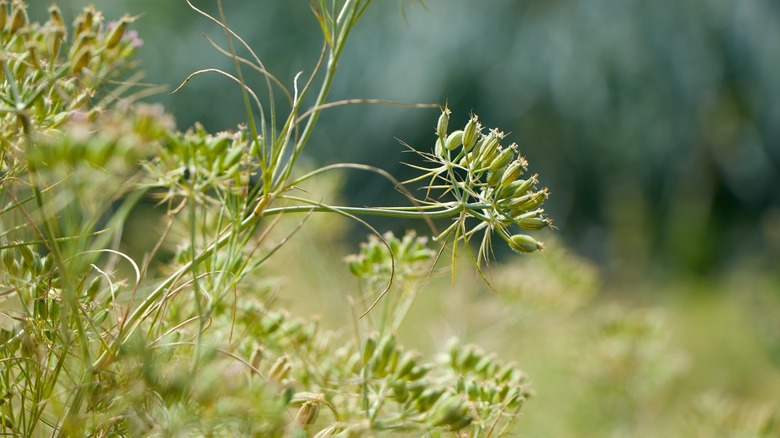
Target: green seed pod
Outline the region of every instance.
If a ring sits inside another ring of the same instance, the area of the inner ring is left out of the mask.
[[[405,403],[409,398],[410,394],[408,390],[404,381],[400,380],[395,380],[391,385],[392,390],[395,398],[398,403]]]
[[[24,244],[18,247],[22,255],[23,259],[23,266],[28,269],[34,266],[35,259],[32,251],[28,245]]]
[[[43,320],[47,319],[49,315],[49,301],[47,298],[47,292],[44,288],[39,285],[37,288],[38,297],[34,301],[34,310],[36,318],[39,318]]]
[[[494,187],[498,186],[501,180],[503,173],[503,169],[496,170],[489,170],[487,176],[486,181],[489,187]]]
[[[464,131],[460,130],[457,130],[451,133],[450,133],[446,140],[444,144],[446,149],[451,151],[455,149],[460,146],[463,142]]]
[[[419,398],[423,392],[425,390],[429,387],[430,383],[426,380],[420,380],[414,381],[405,386],[409,393],[409,397],[411,400],[415,400]]]
[[[309,426],[315,422],[318,416],[319,410],[319,402],[313,401],[306,401],[299,409],[294,420],[296,424],[297,424],[303,427]]]
[[[268,378],[272,381],[277,383],[281,383],[288,377],[291,370],[291,366],[287,355],[283,355],[278,358],[272,365],[268,372]]]
[[[376,334],[370,334],[365,341],[363,351],[362,359],[364,364],[367,364],[373,356],[377,346]]]
[[[422,365],[418,365],[413,368],[409,375],[410,380],[418,380],[424,376],[432,369],[432,365],[428,364],[424,364]]]
[[[469,415],[464,415],[460,420],[456,421],[449,425],[449,430],[454,431],[458,431],[471,425],[473,420],[472,419]]]
[[[77,74],[86,66],[90,59],[92,55],[91,51],[89,47],[85,47],[73,57],[73,60],[71,66],[71,70],[72,74]]]
[[[228,168],[235,165],[239,163],[239,162],[243,156],[244,152],[243,146],[240,144],[235,144],[228,152],[225,156],[224,163],[224,167]]]
[[[435,144],[434,151],[435,155],[442,158],[446,158],[445,154],[444,153],[444,149],[443,144],[441,139],[437,139]]]
[[[457,369],[464,371],[468,371],[472,370],[481,357],[481,354],[474,345],[467,345],[459,352],[457,360]]]
[[[471,149],[476,143],[479,138],[481,129],[481,125],[477,121],[478,119],[476,115],[472,115],[472,116],[466,125],[463,131],[463,138],[462,140],[464,148],[467,151]]]
[[[398,379],[402,379],[411,373],[412,369],[415,367],[417,360],[417,355],[409,351],[405,351],[401,356],[396,367],[395,371],[395,375]]]
[[[513,194],[515,197],[524,195],[530,190],[536,187],[536,184],[538,184],[538,174],[534,174],[532,177],[526,180],[519,180],[521,183],[515,190]]]
[[[379,344],[379,352],[383,362],[387,362],[395,349],[395,336],[391,335],[386,335]]]
[[[501,179],[500,186],[504,187],[510,184],[516,180],[523,172],[525,170],[521,163],[516,160],[510,163],[504,172]]]
[[[350,255],[345,258],[345,260],[351,273],[358,278],[364,278],[370,274],[370,268],[365,262],[365,258],[361,256],[355,255]]]
[[[488,382],[482,386],[481,391],[481,397],[480,395],[481,400],[492,404],[497,395],[498,391],[497,387],[492,382]]]
[[[0,33],[2,33],[5,29],[7,23],[8,11],[8,4],[6,0],[0,0]]]
[[[16,34],[17,32],[28,25],[29,19],[25,8],[23,4],[18,3],[14,3],[13,8],[12,16],[9,29],[9,34],[12,35]]]
[[[515,220],[515,221],[521,228],[532,231],[544,229],[550,227],[552,223],[550,219],[546,218],[538,217],[532,217],[524,218],[522,217]]]
[[[5,268],[10,271],[15,261],[15,257],[13,248],[7,248],[2,250],[2,262]]]
[[[41,65],[38,54],[37,49],[34,43],[27,44],[27,49],[28,57],[29,61],[36,70],[41,70]]]
[[[54,65],[58,57],[66,34],[64,27],[57,27],[48,33],[46,37],[47,50],[48,52],[50,65]]]
[[[514,144],[509,147],[502,149],[498,155],[487,167],[491,170],[497,170],[502,169],[509,165],[513,158],[515,153],[515,149],[516,145]]]
[[[54,298],[48,300],[49,307],[48,311],[49,321],[55,321],[59,320],[62,306],[59,299]],[[102,314],[98,314],[96,318],[93,319],[96,326],[98,326],[104,322],[110,312],[106,309],[102,310]]]
[[[416,400],[415,407],[421,412],[425,412],[429,410],[434,404],[443,394],[445,390],[441,387],[430,387],[425,389]]]
[[[117,46],[121,41],[126,31],[128,26],[133,20],[129,15],[125,14],[115,26],[111,31],[108,36],[105,44],[106,48],[110,49]]]
[[[510,388],[505,399],[507,404],[507,408],[514,409],[520,406],[524,402],[527,397],[527,393],[525,393],[519,386],[515,386]]]
[[[548,196],[547,188],[539,191],[527,194],[510,202],[510,206],[508,208],[515,213],[523,212],[535,209],[541,205]]]
[[[469,379],[465,384],[465,391],[468,399],[472,401],[476,401],[479,397],[480,390],[479,385],[475,380]]]
[[[65,28],[65,23],[61,11],[57,4],[54,3],[49,6],[48,11],[50,18],[50,20],[55,26]]]
[[[87,29],[91,29],[93,26],[95,18],[98,14],[93,5],[89,5],[83,9],[83,14],[82,16],[84,21],[84,25]]]
[[[458,396],[450,396],[445,399],[444,398],[436,405],[432,416],[431,423],[434,427],[450,426],[451,431],[459,430],[469,424],[471,420],[468,412],[468,408]],[[469,419],[463,426],[463,418]],[[456,429],[452,426],[456,424],[460,426]]]
[[[447,137],[447,132],[449,120],[451,112],[448,108],[445,107],[442,112],[438,120],[436,128],[436,133],[439,138],[443,143],[445,138]]]
[[[498,155],[500,144],[500,140],[504,137],[503,133],[495,129],[493,129],[484,137],[480,143],[482,144],[479,148],[481,162],[485,165],[491,162]]]
[[[499,188],[495,193],[495,198],[499,201],[504,202],[504,201],[508,202],[514,195],[519,187],[521,187],[525,182],[525,180],[517,180]],[[503,171],[502,174],[503,177]]]
[[[481,357],[474,367],[474,371],[486,377],[492,373],[487,373],[490,367],[495,364],[495,358],[489,355],[484,355],[486,356]]]
[[[264,356],[264,351],[261,345],[256,345],[253,350],[249,361],[252,366],[257,369],[259,368],[261,363]]]
[[[524,253],[529,253],[543,250],[544,246],[542,243],[537,241],[530,236],[522,234],[517,234],[512,236],[509,240],[510,249],[511,248],[517,252]]]

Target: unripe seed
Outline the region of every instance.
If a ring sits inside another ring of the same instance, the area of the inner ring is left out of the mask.
[[[12,268],[13,264],[15,261],[15,259],[12,248],[7,248],[3,250],[2,251],[2,262],[5,268],[10,271]]]
[[[469,121],[466,125],[463,131],[463,138],[462,140],[464,148],[467,151],[471,149],[476,143],[479,138],[481,127],[477,120],[478,120],[476,115],[473,115]]]
[[[463,139],[464,133],[462,130],[457,130],[451,133],[450,133],[445,142],[445,148],[450,151],[455,149],[463,143]]]
[[[438,120],[436,130],[437,135],[443,143],[447,135],[448,124],[451,112],[448,108],[445,107],[442,112]]]
[[[509,165],[513,158],[515,153],[516,144],[511,145],[511,146],[500,151],[499,155],[488,165],[489,169],[493,170],[497,170],[502,169]]]
[[[7,21],[8,9],[7,11],[8,5],[8,4],[6,0],[0,0],[0,33],[4,31]]]
[[[14,35],[18,31],[24,27],[29,23],[29,19],[26,12],[25,8],[20,4],[15,4],[15,6],[11,20],[11,23],[9,29],[9,34]]]
[[[410,380],[415,380],[419,379],[424,376],[432,369],[432,365],[428,364],[418,365],[413,368],[409,375]]]
[[[487,176],[487,181],[488,186],[493,187],[498,186],[501,181],[504,169],[499,169],[497,170],[489,170]]]
[[[305,401],[297,413],[294,421],[297,424],[304,427],[308,426],[314,423],[318,417],[319,409],[319,403],[315,401]]]
[[[470,423],[471,419],[468,413],[468,409],[463,402],[458,396],[451,396],[437,404],[431,423],[434,427],[449,426],[452,431],[461,429]],[[468,422],[462,426],[464,418],[468,419]],[[452,426],[456,424],[460,425],[457,429]]]
[[[34,266],[34,258],[32,250],[30,249],[28,245],[20,245],[19,249],[22,255],[24,263],[23,264],[24,267],[27,268]]]
[[[543,250],[544,246],[542,243],[537,241],[530,236],[522,234],[517,234],[512,236],[509,240],[509,244],[512,249],[518,252],[523,253],[529,253]]]
[[[551,226],[551,220],[547,218],[536,217],[532,217],[524,218],[522,217],[515,220],[515,222],[522,228],[529,230],[539,230],[547,228]]]
[[[429,387],[423,391],[417,399],[415,406],[420,412],[428,411],[441,396],[444,392],[444,388],[440,387]]]
[[[392,383],[392,388],[394,396],[397,402],[401,403],[405,403],[409,398],[409,391],[406,386],[405,382],[401,380],[397,380]]]
[[[126,31],[128,26],[133,20],[129,15],[125,14],[115,26],[111,31],[108,36],[106,42],[106,48],[112,48],[117,46],[120,42]]]
[[[517,199],[510,203],[508,208],[514,212],[520,212],[532,210],[540,206],[547,197],[547,190],[544,189],[539,191],[528,194]]]
[[[375,351],[377,346],[376,334],[371,334],[366,340],[364,344],[362,359],[364,364],[368,363]]]
[[[73,62],[71,66],[71,70],[73,74],[77,74],[86,66],[90,59],[92,55],[91,51],[89,47],[86,47],[78,53],[76,55],[73,59]]]
[[[273,364],[269,370],[268,374],[268,378],[273,382],[280,383],[287,378],[291,370],[291,366],[288,359],[287,355],[283,355],[278,358]]]
[[[465,387],[466,393],[470,401],[476,401],[479,397],[479,385],[474,379],[470,379],[466,382]]]
[[[52,23],[59,27],[65,28],[64,20],[61,11],[57,5],[53,3],[48,9],[49,16]]]
[[[262,346],[256,345],[250,357],[250,364],[255,368],[259,368],[259,367],[264,356],[264,352]]]
[[[414,353],[407,351],[402,354],[398,362],[396,369],[395,374],[397,378],[401,379],[407,376],[412,370],[416,364],[416,356]]]
[[[522,173],[525,169],[518,159],[509,164],[504,173],[501,180],[500,185],[502,187],[506,186],[515,181]]]

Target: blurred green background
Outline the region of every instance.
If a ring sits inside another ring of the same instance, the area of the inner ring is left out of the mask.
[[[749,416],[767,409],[763,402],[780,399],[780,64],[780,3],[773,0],[670,0],[638,1],[590,0],[427,0],[424,7],[415,2],[380,0],[371,6],[347,47],[330,99],[371,98],[405,102],[446,103],[453,111],[453,126],[462,126],[472,110],[485,125],[507,131],[552,193],[546,208],[559,229],[541,259],[551,267],[548,290],[573,293],[594,289],[588,302],[556,313],[557,326],[518,323],[510,329],[531,339],[513,347],[490,345],[509,354],[521,354],[540,395],[520,421],[524,436],[641,436],[673,436],[656,421],[674,409],[694,417],[761,423]],[[401,162],[412,159],[395,138],[423,150],[431,149],[437,110],[381,106],[345,106],[326,111],[308,150],[313,163],[351,162],[377,165],[402,179],[413,175]],[[93,1],[110,21],[125,12],[141,16],[133,26],[147,43],[138,52],[146,82],[174,88],[196,69],[215,67],[231,71],[231,62],[211,48],[202,33],[222,42],[224,33],[178,0]],[[311,72],[322,41],[308,1],[225,1],[229,24],[252,46],[269,69],[289,87],[296,72]],[[226,80],[215,75],[197,77],[177,94],[162,93],[146,100],[162,102],[184,130],[198,120],[211,131],[230,129],[245,120],[238,89]],[[645,379],[642,366],[628,363],[629,377],[594,376],[590,371],[608,368],[571,365],[596,356],[602,347],[608,357],[627,344],[643,346],[647,336],[653,342],[649,351],[629,349],[634,355],[667,365],[658,385],[637,389],[625,382]],[[340,194],[346,202],[357,205],[387,205],[404,201],[384,180],[362,174],[346,175]],[[629,327],[640,327],[635,338],[610,340],[609,323],[616,313]],[[558,281],[570,267],[593,273],[571,283]],[[704,428],[678,436],[778,436],[758,433],[711,435]],[[62,0],[67,17],[88,3],[81,0]],[[394,220],[374,224],[400,232],[409,225]],[[485,299],[473,285],[463,305]],[[35,1],[30,5],[41,19],[49,2]],[[199,1],[197,5],[215,14],[214,1]],[[562,265],[556,265],[561,248],[570,248]],[[261,91],[264,85],[258,76],[249,82]],[[517,270],[529,273],[525,257]]]

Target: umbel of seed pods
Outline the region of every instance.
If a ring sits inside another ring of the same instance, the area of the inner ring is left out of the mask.
[[[435,148],[436,156],[451,167],[465,170],[466,176],[464,182],[452,181],[453,183],[467,187],[472,195],[477,197],[477,201],[488,206],[483,212],[490,220],[493,229],[498,230],[501,236],[514,251],[528,253],[543,249],[543,244],[527,234],[510,234],[507,228],[514,224],[525,230],[540,230],[552,226],[552,221],[544,215],[544,210],[540,208],[548,194],[547,187],[537,191],[538,175],[533,175],[524,179],[522,177],[528,166],[527,160],[519,154],[517,144],[513,143],[506,147],[500,145],[506,134],[496,129],[492,129],[485,133],[476,115],[472,115],[463,129],[448,133],[450,110],[445,107],[438,121],[436,132],[438,137]]]

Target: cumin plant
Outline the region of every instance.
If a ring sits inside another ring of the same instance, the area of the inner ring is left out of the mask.
[[[299,162],[323,110],[343,104],[369,101],[332,102],[327,99],[344,48],[371,0],[313,1],[311,7],[324,39],[320,61],[304,80],[297,76],[288,90],[228,24],[220,1],[215,15],[189,6],[225,32],[225,44],[211,43],[234,62],[234,73],[209,68],[192,74],[215,73],[230,79],[242,90],[247,119],[236,131],[211,134],[198,125],[179,133],[163,108],[132,103],[138,95],[129,94],[137,75],[116,82],[140,41],[127,31],[133,20],[126,16],[109,27],[96,9],[87,7],[68,31],[56,5],[43,25],[28,22],[24,2],[0,0],[3,135],[0,225],[2,249],[0,353],[2,393],[0,426],[5,434],[21,436],[220,435],[282,436],[310,433],[356,435],[381,431],[488,436],[504,430],[529,395],[525,373],[472,345],[450,342],[440,361],[430,361],[396,343],[396,332],[413,302],[419,277],[429,272],[440,254],[412,234],[400,239],[375,231],[361,216],[454,220],[435,240],[456,245],[461,242],[478,270],[490,257],[491,237],[496,234],[518,253],[540,250],[543,244],[516,229],[534,230],[551,226],[540,207],[548,192],[535,189],[538,177],[520,178],[528,166],[515,145],[501,146],[504,135],[497,128],[485,133],[474,115],[462,130],[448,131],[449,109],[443,109],[432,138],[433,152],[419,152],[430,164],[417,179],[429,181],[424,200],[409,195],[411,206],[371,207],[338,206],[297,195],[296,187],[334,169],[372,170],[402,189],[403,185],[382,170],[348,162],[301,173]],[[315,212],[344,215],[368,227],[374,236],[349,263],[374,298],[364,309],[355,344],[275,305],[275,298],[285,293],[263,276],[262,267]],[[137,203],[150,198],[166,210],[149,233],[157,241],[141,261],[122,252],[123,231]],[[282,240],[272,238],[277,222],[295,216],[299,223]],[[265,77],[267,102],[245,84],[249,73]],[[483,237],[476,257],[467,243],[480,231]]]

